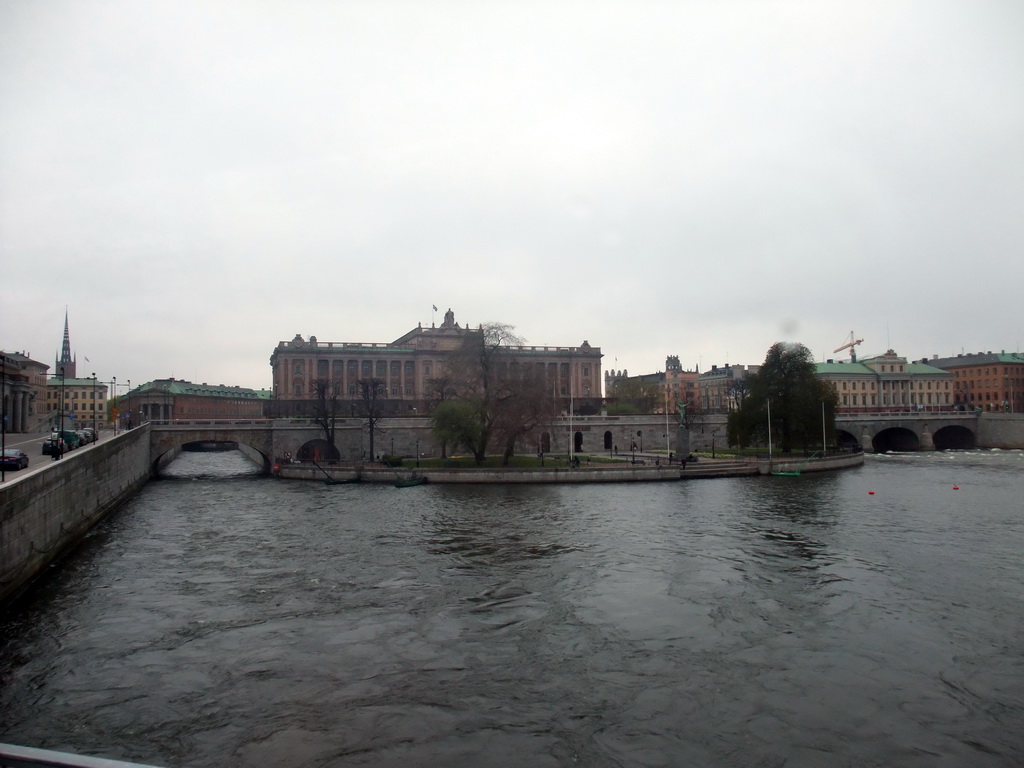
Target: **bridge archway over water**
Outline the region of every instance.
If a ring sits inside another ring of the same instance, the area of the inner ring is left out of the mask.
[[[860,442],[856,436],[848,431],[836,428],[836,438],[837,446],[841,449],[852,449],[860,447]]]
[[[942,428],[935,432],[933,439],[935,450],[966,449],[971,449],[976,447],[977,443],[975,433],[965,427],[958,425],[950,425]]]
[[[921,449],[921,440],[915,432],[903,427],[893,427],[878,432],[872,439],[872,449],[876,452],[897,451],[902,452],[917,451]]]
[[[165,465],[186,445],[197,443],[236,443],[245,454],[260,464],[262,473],[270,473],[273,441],[271,427],[263,422],[237,422],[228,424],[215,422],[201,423],[151,423],[150,442],[150,463],[152,477],[158,477],[160,468]]]

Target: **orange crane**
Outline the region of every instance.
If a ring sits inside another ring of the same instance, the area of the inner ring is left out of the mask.
[[[837,353],[845,349],[850,348],[851,362],[856,362],[856,355],[855,346],[862,343],[864,339],[856,339],[853,331],[851,330],[847,342],[833,351]]]

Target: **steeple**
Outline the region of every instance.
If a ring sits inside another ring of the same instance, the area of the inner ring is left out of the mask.
[[[76,359],[72,357],[70,345],[68,315],[66,309],[62,349],[60,356],[55,362],[53,375],[59,375],[62,366],[64,369],[64,374],[65,378],[76,378]]]

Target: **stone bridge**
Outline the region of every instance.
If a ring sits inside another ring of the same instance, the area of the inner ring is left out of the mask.
[[[866,451],[884,452],[888,450],[903,451],[975,448],[978,443],[979,416],[970,412],[923,412],[918,413],[893,413],[839,414],[836,419],[837,438],[840,445],[858,444]]]
[[[316,456],[315,449],[325,447],[322,431],[307,419],[149,421],[151,464],[154,475],[188,443],[233,442],[266,471],[289,455],[298,458]],[[964,412],[840,414],[836,422],[839,446],[859,445],[868,452],[930,450],[986,446],[992,440],[979,439],[979,423],[985,416]],[[630,422],[614,417],[593,416],[574,420],[573,427],[587,438],[577,450],[590,453],[606,450],[609,437],[615,445],[628,446],[631,437],[639,434],[638,425],[656,446],[664,433],[661,416],[633,417]],[[377,437],[377,453],[392,452],[407,456],[438,455],[439,450],[430,431],[430,419],[421,418],[391,419]],[[343,461],[355,461],[369,455],[364,419],[339,419],[336,444]],[[1013,434],[989,445],[1009,446],[1024,444],[1024,417],[1010,415],[1015,422]],[[724,434],[725,424],[723,416],[720,424],[708,421],[709,435]],[[690,450],[703,450],[707,448],[694,442]],[[560,421],[558,432],[569,429]]]
[[[150,427],[150,455],[153,474],[157,476],[160,467],[165,465],[176,456],[184,445],[199,443],[237,443],[249,457],[261,464],[264,472],[270,472],[274,454],[274,422],[270,420],[188,420],[184,421],[153,421],[148,423]]]

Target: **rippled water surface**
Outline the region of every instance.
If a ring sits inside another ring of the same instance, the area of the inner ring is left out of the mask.
[[[173,766],[1018,766],[1024,760],[1024,453],[1005,451],[869,457],[863,469],[831,475],[587,486],[335,486],[254,477],[239,454],[184,454],[171,466],[172,479],[153,483],[98,530],[0,623],[0,741]]]

